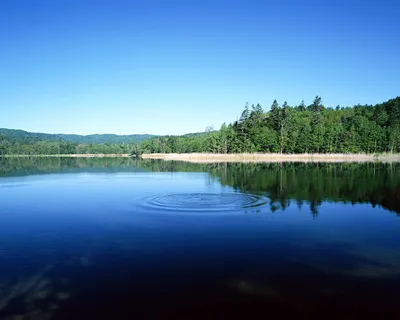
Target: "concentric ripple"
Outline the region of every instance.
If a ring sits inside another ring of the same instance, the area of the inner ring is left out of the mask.
[[[147,198],[143,204],[145,206],[154,209],[174,211],[199,211],[203,212],[210,211],[225,211],[259,207],[265,205],[267,202],[267,198],[257,195],[242,193],[178,193]]]

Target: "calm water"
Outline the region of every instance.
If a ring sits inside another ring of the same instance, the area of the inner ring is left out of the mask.
[[[263,318],[292,315],[303,315],[320,318],[376,315],[380,318],[400,318],[400,164],[233,164],[205,165],[124,159],[0,159],[0,319],[86,319],[95,318],[118,319],[194,319],[226,319],[258,315]]]

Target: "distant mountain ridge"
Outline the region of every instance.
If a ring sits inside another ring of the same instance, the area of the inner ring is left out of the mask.
[[[154,138],[161,137],[161,135],[145,134],[118,135],[116,134],[92,134],[88,135],[68,134],[55,134],[31,132],[19,129],[14,129],[0,128],[0,135],[4,135],[8,139],[28,142],[43,141],[60,141],[72,142],[82,144],[97,144],[108,143],[112,144],[135,143],[139,143]],[[197,137],[206,134],[205,132],[198,132],[196,133],[189,133],[176,136],[187,137]],[[165,136],[173,136],[171,135],[162,135]]]
[[[94,134],[88,135],[66,134],[58,134],[38,133],[30,132],[18,129],[12,129],[0,128],[0,135],[5,135],[8,139],[13,140],[25,140],[30,142],[37,141],[63,141],[79,143],[86,144],[94,144],[109,143],[113,144],[130,143],[139,143],[145,140],[157,137],[157,135],[145,134],[120,135],[112,134]]]

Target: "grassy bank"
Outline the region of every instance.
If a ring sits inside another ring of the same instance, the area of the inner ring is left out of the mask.
[[[132,157],[132,155],[128,154],[57,154],[53,155],[0,155],[0,157],[12,158],[23,157],[63,157],[82,158],[94,158],[115,157]]]
[[[366,162],[371,161],[394,162],[400,162],[400,154],[392,154],[388,153],[384,154],[306,154],[279,154],[275,153],[263,154],[214,154],[202,153],[172,154],[165,154],[155,153],[153,154],[144,154],[140,157],[144,159],[156,159],[169,160],[184,161],[200,163],[227,162]]]

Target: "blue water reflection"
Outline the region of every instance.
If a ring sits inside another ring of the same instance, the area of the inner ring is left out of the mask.
[[[273,314],[319,316],[329,307],[330,314],[367,315],[372,312],[391,317],[399,315],[398,300],[400,293],[400,220],[394,211],[379,205],[374,206],[357,194],[359,201],[351,200],[351,194],[334,199],[325,193],[322,198],[314,199],[315,191],[310,191],[309,196],[291,196],[292,179],[278,186],[279,195],[262,181],[257,185],[252,178],[247,184],[240,180],[233,180],[213,167],[190,167],[186,172],[164,171],[138,163],[130,165],[136,170],[119,170],[117,165],[107,173],[98,161],[98,167],[67,173],[39,172],[29,175],[5,174],[0,180],[0,284],[2,288],[0,299],[0,318],[9,319],[13,316],[62,319],[135,317],[144,318],[188,318],[205,317],[209,318]],[[251,177],[250,169],[236,168],[231,173]],[[398,188],[400,181],[391,180],[390,188]],[[313,200],[318,202],[316,215],[312,208]],[[265,169],[256,167],[259,177]],[[374,198],[385,197],[375,191]],[[336,167],[337,175],[344,168]],[[383,185],[390,186],[385,179]]]

